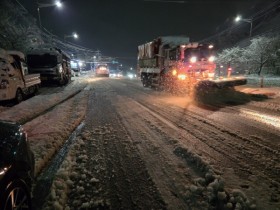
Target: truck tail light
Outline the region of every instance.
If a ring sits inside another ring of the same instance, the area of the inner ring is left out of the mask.
[[[2,80],[0,83],[0,89],[4,89],[8,88],[9,84],[9,81],[7,80]]]

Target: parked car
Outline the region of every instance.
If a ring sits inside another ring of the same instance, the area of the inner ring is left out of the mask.
[[[30,149],[29,143],[27,139],[27,135],[23,129],[22,126],[17,123],[5,121],[0,121],[0,187],[0,210],[25,209],[31,209],[31,191],[32,183],[34,175],[34,156]]]

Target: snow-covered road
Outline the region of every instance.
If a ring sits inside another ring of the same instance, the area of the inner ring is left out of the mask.
[[[206,100],[194,101],[194,97],[184,96],[175,96],[168,93],[143,88],[138,80],[95,78],[88,77],[77,80],[58,93],[46,92],[7,110],[2,109],[1,118],[27,122],[24,126],[28,132],[30,142],[36,158],[36,172],[38,176],[78,124],[84,120],[85,126],[73,145],[56,175],[48,198],[44,205],[43,209],[186,209],[259,209],[278,210],[280,205],[280,137],[279,133],[280,107],[279,95],[263,94],[254,95],[245,91],[241,92],[230,90],[226,93],[216,92]],[[45,109],[35,104],[43,98],[49,98],[44,104]],[[18,110],[29,110],[34,107],[27,117]],[[60,102],[56,100],[66,98],[72,94],[67,101]],[[53,109],[48,109],[48,105]]]

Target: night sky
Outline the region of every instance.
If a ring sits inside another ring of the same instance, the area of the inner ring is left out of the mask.
[[[255,3],[261,2],[269,4],[270,0],[190,0],[183,3],[174,3],[179,1],[160,2],[146,0],[65,0],[61,9],[55,7],[41,8],[40,13],[43,26],[56,35],[63,38],[64,34],[69,35],[76,31],[80,37],[76,40],[70,38],[66,40],[85,47],[95,50],[100,50],[103,55],[107,56],[116,57],[125,64],[130,65],[135,65],[137,54],[137,46],[160,36],[169,35],[186,35],[190,37],[191,41],[197,41],[206,38],[231,25],[236,14],[244,14],[245,19],[255,12]],[[17,0],[37,19],[36,0]],[[42,0],[39,2],[46,3],[54,2],[53,0]]]

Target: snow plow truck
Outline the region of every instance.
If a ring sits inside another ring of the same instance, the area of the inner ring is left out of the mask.
[[[216,66],[213,45],[209,44],[204,44],[196,42],[190,42],[188,37],[182,36],[165,36],[157,38],[150,42],[138,46],[138,55],[137,70],[144,87],[155,87],[167,90],[182,92],[182,91],[187,92],[195,88],[202,89],[215,87],[218,88],[230,87],[247,84],[247,80],[243,77],[231,77],[229,73],[226,79],[215,75]]]

